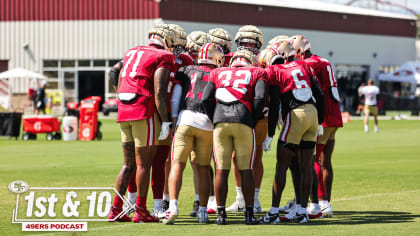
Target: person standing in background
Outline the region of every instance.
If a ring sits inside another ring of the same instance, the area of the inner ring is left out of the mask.
[[[365,86],[365,83],[361,83],[358,89],[358,108],[357,106],[356,114],[360,114],[363,109],[364,109],[364,105],[365,101],[364,96],[362,92],[362,90]]]
[[[35,114],[39,114],[41,112],[44,114],[46,114],[45,109],[46,106],[45,101],[45,89],[48,85],[47,81],[42,81],[41,83],[41,87],[37,90],[35,102]]]
[[[364,129],[367,134],[369,130],[368,124],[369,116],[371,113],[374,117],[375,126],[374,127],[375,132],[379,132],[377,114],[378,116],[377,105],[377,95],[378,95],[380,91],[378,87],[374,85],[373,84],[373,80],[369,78],[368,82],[368,86],[366,86],[361,90],[363,95],[364,95],[365,99],[364,116],[365,116],[364,121]]]

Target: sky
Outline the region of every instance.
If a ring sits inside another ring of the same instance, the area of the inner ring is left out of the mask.
[[[412,9],[413,10],[418,14],[420,14],[420,0],[381,0],[381,2],[393,2],[391,3],[402,5]],[[410,14],[408,12],[402,9],[400,9],[396,7],[391,7],[382,5],[381,9],[379,10],[385,10],[397,13],[408,14]],[[365,5],[365,6],[371,4],[371,6],[375,6],[374,3],[376,1],[370,0],[360,0],[352,4],[352,6]],[[311,0],[314,1],[318,1],[334,3],[341,4],[345,5],[347,3],[351,1],[352,0]]]

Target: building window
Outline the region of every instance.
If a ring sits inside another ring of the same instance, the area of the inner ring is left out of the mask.
[[[105,60],[94,60],[94,64],[95,68],[96,66],[100,67],[104,67],[105,65]]]
[[[90,60],[79,60],[78,62],[78,66],[81,67],[90,67]]]
[[[58,67],[58,60],[44,60],[43,63],[43,67],[48,67],[46,68],[51,67]]]
[[[61,67],[75,67],[75,61],[73,60],[62,60],[61,63]]]

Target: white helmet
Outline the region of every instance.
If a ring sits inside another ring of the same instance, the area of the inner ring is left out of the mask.
[[[214,65],[217,67],[222,67],[224,63],[224,56],[223,49],[218,44],[214,43],[208,43],[203,46],[202,47],[199,53],[198,58],[198,64],[209,64]]]

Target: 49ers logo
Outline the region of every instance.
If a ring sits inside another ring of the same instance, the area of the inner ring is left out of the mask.
[[[63,132],[66,133],[71,133],[75,130],[74,129],[72,126],[68,125],[69,126],[64,126],[63,128]]]

